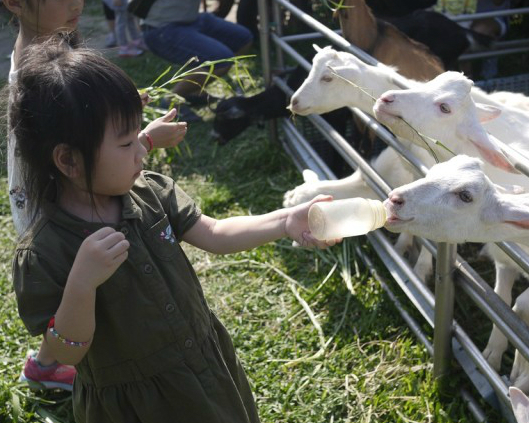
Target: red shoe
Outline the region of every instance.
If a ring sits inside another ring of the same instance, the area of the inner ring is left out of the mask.
[[[36,353],[31,351],[25,363],[24,368],[20,376],[19,381],[28,383],[31,388],[38,389],[61,389],[69,391],[72,391],[73,387],[73,382],[76,374],[76,370],[73,366],[61,364],[57,362],[48,366],[42,366],[36,359]]]

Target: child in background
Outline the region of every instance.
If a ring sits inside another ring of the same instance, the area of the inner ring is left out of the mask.
[[[219,220],[203,215],[194,202],[168,177],[152,172],[142,171],[142,160],[148,152],[137,138],[141,117],[141,101],[133,83],[123,71],[93,51],[64,49],[59,45],[47,43],[36,48],[29,47],[12,90],[10,121],[19,146],[25,183],[32,202],[33,213],[40,216],[39,221],[20,240],[13,263],[13,276],[20,315],[31,335],[43,334],[50,349],[60,362],[76,365],[77,371],[73,396],[75,420],[79,423],[190,422],[246,423],[259,421],[251,390],[227,332],[208,307],[197,277],[180,244],[184,241],[211,253],[224,254],[246,250],[283,237],[289,237],[304,246],[326,247],[335,243],[318,241],[309,233],[307,215],[311,203],[332,199],[324,196],[294,207],[256,216],[241,216]]]
[[[18,71],[18,67],[22,53],[29,45],[41,43],[55,34],[63,34],[73,48],[77,44],[76,29],[84,4],[83,0],[3,0],[5,7],[17,17],[19,30],[11,58],[11,68],[9,74],[9,84],[15,83]],[[70,366],[65,366],[57,362],[47,347],[47,343],[42,343],[37,353],[31,352],[25,363],[21,377],[23,381],[34,382],[47,388],[59,388],[71,390],[76,370]],[[28,212],[28,201],[31,201],[23,184],[18,155],[17,143],[13,133],[9,132],[7,163],[9,196],[12,215],[15,229],[19,235],[24,234],[31,222]],[[186,122],[172,123],[177,111],[173,109],[164,116],[150,124],[139,138],[147,148],[151,148],[151,142],[147,137],[149,135],[155,147],[171,147],[177,145],[185,135],[187,127]]]
[[[115,20],[114,21],[115,31],[117,43],[119,47],[118,55],[121,57],[134,57],[143,54],[145,47],[143,42],[142,35],[139,29],[137,19],[127,10],[128,2],[127,0],[103,0],[107,7],[114,11]],[[130,35],[130,42],[128,36],[128,35]]]
[[[109,31],[106,37],[105,42],[105,47],[111,48],[112,47],[116,47],[117,43],[115,32],[115,14],[113,10],[107,6],[107,5],[103,0],[101,3],[103,7],[103,11],[108,28]]]

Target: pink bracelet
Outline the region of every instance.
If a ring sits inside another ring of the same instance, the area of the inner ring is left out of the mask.
[[[149,144],[149,149],[148,147],[147,152],[151,152],[153,150],[154,146],[153,140],[151,135],[148,132],[142,131],[141,134],[142,132],[145,136]]]
[[[83,347],[89,344],[90,342],[91,341],[79,342],[70,340],[63,337],[58,333],[54,327],[55,321],[55,316],[53,316],[50,320],[48,324],[48,329],[51,335],[56,338],[62,343],[70,346],[79,347]]]

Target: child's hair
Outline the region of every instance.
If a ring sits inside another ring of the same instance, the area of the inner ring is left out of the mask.
[[[87,49],[72,49],[62,40],[54,38],[46,42],[30,46],[24,52],[15,83],[11,86],[9,114],[10,129],[14,132],[18,152],[21,158],[22,172],[27,197],[34,217],[37,213],[49,184],[54,180],[59,190],[62,175],[53,163],[53,149],[61,143],[82,154],[87,191],[92,195],[92,175],[97,154],[103,140],[107,125],[110,121],[121,134],[140,129],[142,110],[140,97],[132,80],[118,67],[93,50]]]

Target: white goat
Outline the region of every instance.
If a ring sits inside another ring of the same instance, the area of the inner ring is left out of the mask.
[[[314,46],[318,53],[314,56],[311,71],[304,82],[291,98],[290,109],[294,114],[305,115],[314,113],[321,114],[346,106],[356,107],[368,114],[373,114],[372,109],[376,98],[386,91],[398,88],[395,79],[395,70],[382,64],[375,66],[367,65],[351,54],[334,50],[330,47],[321,48]],[[284,197],[284,205],[289,206],[309,200],[317,193],[326,193],[338,198],[356,196],[367,189],[361,173],[353,175],[340,181],[318,181],[314,174],[306,171],[304,175],[305,183],[286,193]],[[373,166],[381,176],[396,187],[414,179],[414,175],[405,167],[393,162],[404,163],[393,149],[386,149],[381,157],[382,164],[375,159]],[[430,154],[424,150],[425,145],[421,140],[411,139],[419,144],[415,146],[404,138],[400,140],[427,166],[433,165],[434,161]],[[480,90],[475,88],[471,92],[480,100],[501,106]],[[409,86],[421,87],[423,83],[407,80]],[[491,112],[487,118],[492,119],[495,112]],[[392,164],[391,169],[385,169],[388,163]],[[491,146],[491,142],[487,142],[488,147],[484,147],[484,151]],[[371,197],[376,195],[369,189]]]
[[[434,162],[424,149],[426,142],[441,160],[449,159],[451,153],[430,141],[429,136],[440,142],[454,152],[481,156],[493,165],[511,171],[512,167],[498,147],[494,136],[490,136],[480,125],[479,120],[485,123],[486,129],[519,151],[527,151],[529,147],[529,115],[519,110],[500,105],[480,90],[472,89],[472,82],[456,72],[448,72],[427,83],[411,82],[415,89],[392,91],[382,96],[375,108],[378,118],[398,134],[411,139],[411,150],[429,166]],[[368,113],[372,100],[366,92],[379,96],[381,90],[393,84],[393,70],[384,66],[373,67],[362,63],[352,55],[325,48],[315,56],[312,69],[306,81],[292,97],[291,111],[301,114],[326,111],[346,105],[356,106]],[[337,198],[364,195],[366,188],[361,173],[355,172],[351,177],[338,181],[308,181],[285,194],[285,205],[291,205],[319,193],[331,194]],[[511,303],[511,288],[519,272],[510,259],[495,247],[490,247],[489,252],[495,258],[497,276],[496,291],[507,303]],[[413,179],[413,175],[400,166],[399,156],[391,149],[387,149],[373,164],[376,170],[396,187]],[[485,354],[493,367],[499,368],[502,355],[508,343],[505,338],[495,327]],[[496,169],[488,164],[487,173],[493,174],[496,183],[515,183],[528,187],[528,179],[521,175],[516,176]],[[425,277],[431,269],[431,260],[424,248],[415,268],[420,276]],[[402,251],[409,245],[410,237],[399,240],[398,248]],[[420,137],[396,116],[401,117],[419,132],[428,137]],[[475,104],[470,95],[474,98],[487,101],[490,106]],[[394,164],[391,169],[384,169],[388,163]],[[355,83],[350,84],[336,74]],[[318,99],[316,108],[310,105],[317,103],[312,99]],[[502,109],[502,116],[497,116]],[[408,100],[405,104],[403,98]]]
[[[513,170],[510,164],[496,149],[495,135],[515,150],[529,157],[529,115],[517,109],[503,107],[504,117],[490,120],[501,110],[490,106],[477,106],[469,95],[472,83],[462,75],[454,72],[445,72],[418,89],[390,91],[382,95],[376,102],[374,110],[378,120],[387,125],[395,132],[413,138],[414,142],[428,143],[441,160],[447,160],[453,154],[433,143],[432,139],[438,140],[454,153],[476,156],[480,155],[488,161],[484,166],[484,170],[494,183],[510,185],[516,184],[529,191],[529,179],[524,175],[508,173]],[[485,251],[495,262],[496,274],[495,291],[509,306],[512,301],[512,286],[521,271],[506,254],[493,244],[487,244]],[[499,369],[502,356],[507,347],[507,338],[494,326],[484,355],[494,369]],[[487,122],[485,126],[489,134],[480,126],[479,120]],[[427,136],[419,137],[417,132]],[[484,148],[490,140],[490,145]]]
[[[397,88],[394,70],[382,64],[375,66],[367,65],[351,54],[334,50],[329,47],[321,48],[314,46],[318,52],[313,59],[313,66],[306,80],[291,98],[290,108],[293,113],[304,115],[315,113],[325,113],[346,106],[356,107],[371,115],[374,100],[387,90]],[[359,196],[376,198],[376,194],[366,185],[361,170],[339,181],[319,181],[314,172],[304,171],[305,183],[286,193],[284,197],[284,205],[289,206],[303,202],[313,198],[315,194],[324,193],[332,195],[335,199]],[[373,161],[372,166],[383,178],[394,186],[403,185],[415,179],[414,175],[393,149],[387,148]],[[431,257],[426,249],[422,249],[414,269],[420,278],[425,279],[431,272]],[[429,167],[434,164],[434,160],[426,150],[407,141],[403,140],[412,152]],[[412,237],[400,237],[396,245],[398,251],[403,252],[410,247]],[[423,86],[418,82],[407,80],[409,86]]]
[[[384,203],[388,214],[386,228],[395,232],[405,232],[437,241],[450,243],[475,242],[514,241],[529,247],[529,194],[515,194],[520,191],[518,186],[501,186],[494,184],[483,171],[484,166],[482,161],[476,158],[463,155],[458,155],[446,162],[433,166],[425,177],[391,191]],[[516,351],[510,378],[513,385],[525,391],[529,390],[529,363]],[[529,289],[519,296],[513,309],[529,325]]]

